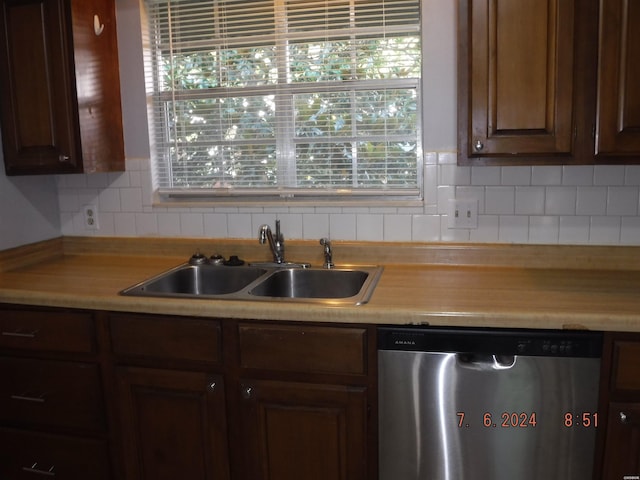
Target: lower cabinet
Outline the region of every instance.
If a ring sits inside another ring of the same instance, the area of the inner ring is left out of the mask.
[[[603,403],[602,408],[608,410],[606,430],[604,437],[604,450],[602,480],[619,480],[640,478],[640,335],[614,333],[606,335],[603,362],[605,366],[604,370],[602,391]]]
[[[363,480],[376,478],[377,446],[375,435],[377,420],[370,392],[375,390],[375,367],[374,328],[240,321],[144,315],[112,314],[109,324],[115,367],[116,389],[124,477],[129,480],[172,480],[178,478],[210,480]]]
[[[221,376],[197,372],[127,367],[117,368],[118,397],[122,438],[124,446],[126,477],[131,479],[160,480],[191,479],[214,480],[228,480],[229,476],[224,386]]]
[[[365,389],[361,387],[243,379],[241,386],[242,395],[241,410],[242,431],[244,442],[243,478],[289,480],[366,479],[366,467],[367,395]]]
[[[96,329],[94,313],[59,309],[45,309],[0,305],[0,423],[0,479],[9,480],[44,478],[57,478],[67,480],[112,480],[111,458],[109,447],[109,425]]]
[[[32,308],[0,305],[0,456],[0,480],[52,477],[68,480],[303,480],[375,480],[377,476],[377,373],[375,327],[299,322],[274,322]]]

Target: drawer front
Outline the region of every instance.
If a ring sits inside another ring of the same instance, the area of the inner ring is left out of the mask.
[[[96,350],[93,320],[91,313],[58,311],[41,311],[14,309],[1,309],[0,314],[0,348],[81,353],[90,353]]]
[[[640,391],[640,341],[628,341],[616,340],[613,345],[613,389],[620,391]]]
[[[180,361],[203,362],[214,364],[221,364],[221,330],[219,322],[203,319],[138,315],[111,315],[110,325],[113,350],[115,354],[128,357],[141,357]]]
[[[98,365],[72,362],[0,357],[0,422],[12,425],[30,425],[38,427],[55,427],[100,431],[104,429],[105,419],[101,386]]]
[[[52,435],[6,429],[0,429],[0,478],[15,480],[31,480],[39,478],[58,478],[68,480],[107,480],[111,478],[107,447],[103,441],[90,439],[82,439],[64,436]]]
[[[243,368],[263,369],[296,372],[366,375],[366,328],[347,328],[316,326],[249,324],[245,323],[239,325],[240,363]]]

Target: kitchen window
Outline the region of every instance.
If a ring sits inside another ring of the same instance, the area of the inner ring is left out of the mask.
[[[420,75],[421,71],[420,0],[146,0],[149,30],[147,76],[151,97],[152,154],[156,187],[161,198],[271,197],[376,198],[420,198],[422,188]]]

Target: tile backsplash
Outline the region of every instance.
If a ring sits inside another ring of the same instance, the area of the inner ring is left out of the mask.
[[[202,237],[225,238],[255,238],[260,225],[280,219],[287,239],[317,239],[326,235],[336,240],[380,241],[516,243],[553,244],[640,245],[640,166],[564,166],[466,167],[456,166],[456,152],[430,152],[425,155],[425,177],[424,202],[417,206],[395,207],[304,206],[198,207],[153,207],[151,174],[148,159],[128,159],[126,173],[59,176],[57,182],[63,235]],[[450,229],[448,217],[451,199],[472,199],[478,201],[478,224],[476,229]],[[99,230],[89,230],[84,226],[83,205],[97,205],[99,217]]]

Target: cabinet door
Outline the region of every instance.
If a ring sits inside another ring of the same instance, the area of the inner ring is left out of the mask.
[[[640,155],[640,80],[640,2],[620,0],[601,0],[598,105],[598,112],[596,146],[596,155]]]
[[[262,380],[245,380],[241,386],[241,404],[243,428],[240,440],[241,459],[237,466],[241,473],[239,478],[246,480],[327,480],[362,480],[367,478],[366,439],[366,389],[357,387],[298,383]]]
[[[620,480],[626,478],[638,478],[640,474],[640,403],[610,403],[609,416],[607,428],[604,464],[603,480]]]
[[[122,433],[126,476],[129,480],[173,480],[177,479],[212,480],[228,480],[229,476],[224,386],[221,377],[204,373],[124,367],[117,370]]]
[[[75,83],[80,140],[82,152],[82,172],[87,173],[113,171],[124,171],[125,165],[119,68],[115,7],[115,0],[71,0]]]
[[[511,1],[489,0],[460,0],[459,119],[459,141],[460,163],[482,163],[487,160],[503,157],[503,163],[508,163],[519,156],[536,157],[570,156],[572,152],[574,88],[573,80],[574,64],[574,0],[525,0]]]
[[[8,174],[73,172],[81,169],[80,148],[76,133],[78,128],[73,96],[73,72],[70,35],[64,0],[3,0],[0,15],[0,102],[5,166]]]

